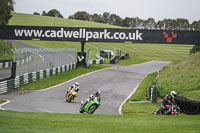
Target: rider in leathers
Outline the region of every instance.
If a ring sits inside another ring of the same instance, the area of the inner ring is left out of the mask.
[[[77,81],[76,83],[68,88],[66,95],[66,97],[68,93],[72,90],[78,93],[79,91],[79,83]]]
[[[166,112],[166,115],[168,113],[167,110],[166,111],[165,109],[166,104],[167,105],[177,104],[175,102],[175,98],[177,95],[176,91],[171,91],[170,95],[166,95],[163,100],[163,104],[162,102],[160,109],[156,112],[160,111],[164,111],[165,110]]]
[[[94,100],[95,97],[97,97],[97,99],[100,103],[101,99],[101,96],[100,98],[101,92],[99,91],[95,92],[97,93],[92,94],[89,98],[88,100],[87,98],[83,106],[84,107],[89,101]]]

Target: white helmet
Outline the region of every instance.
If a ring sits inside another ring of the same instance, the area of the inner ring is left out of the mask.
[[[99,92],[98,90],[95,94],[97,95],[95,96],[100,96],[101,94],[100,90]]]
[[[94,95],[89,96],[92,98],[94,98]]]
[[[77,82],[74,84],[77,86],[79,86],[79,83]]]
[[[177,92],[175,91],[171,91],[170,94],[174,99],[177,95]]]

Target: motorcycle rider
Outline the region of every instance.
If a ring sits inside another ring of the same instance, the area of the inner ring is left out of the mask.
[[[72,90],[78,93],[79,91],[79,83],[77,82],[75,82],[75,84],[69,87],[66,94],[66,97],[68,93]]]
[[[89,101],[94,100],[95,97],[97,97],[97,99],[100,103],[101,99],[100,95],[101,97],[101,93],[102,92],[98,91],[97,92],[93,94],[88,98],[90,99],[86,99],[84,105],[83,103],[83,108]]]
[[[165,108],[166,104],[167,105],[177,104],[175,102],[175,97],[177,96],[177,92],[175,91],[171,91],[170,94],[165,96],[163,100],[163,102],[160,107],[160,108],[156,113],[160,111],[166,111],[166,115],[168,113],[166,109]]]
[[[166,95],[164,98],[162,106],[168,105],[172,105],[172,103],[175,103],[175,97],[177,96],[177,92],[176,91],[172,91],[171,90],[170,95]]]

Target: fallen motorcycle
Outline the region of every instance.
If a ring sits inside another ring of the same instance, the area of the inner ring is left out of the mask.
[[[70,102],[69,103],[73,100],[75,100],[73,99],[77,96],[77,92],[72,90],[71,91],[67,93],[66,98],[66,102]]]
[[[159,109],[159,110],[152,113],[154,115],[178,115],[180,111],[180,109],[177,105],[173,104],[171,105],[166,105],[163,107],[161,108],[163,109]]]
[[[82,99],[81,103],[80,112],[80,113],[84,113],[85,112],[89,114],[93,114],[97,108],[101,105],[101,103],[98,99],[98,97],[93,98],[95,99],[88,101],[85,105]]]

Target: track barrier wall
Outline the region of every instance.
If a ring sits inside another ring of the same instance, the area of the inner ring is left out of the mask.
[[[186,97],[177,96],[175,99],[175,101],[180,108],[181,112],[185,114],[194,115],[200,114],[200,101],[196,101],[185,98]]]

